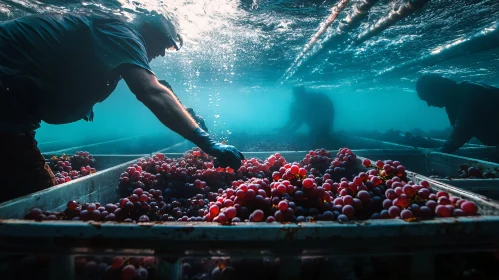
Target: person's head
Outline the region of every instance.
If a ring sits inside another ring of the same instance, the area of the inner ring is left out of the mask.
[[[299,85],[297,86],[293,86],[292,88],[292,92],[295,98],[297,99],[304,96],[306,93],[305,87],[303,85]]]
[[[426,74],[419,78],[416,84],[416,90],[418,95],[421,100],[426,101],[427,105],[441,108],[445,107],[448,102],[452,96],[452,92],[456,90],[457,83],[454,81],[436,74]]]
[[[162,14],[140,14],[134,19],[133,23],[138,29],[145,41],[147,54],[149,61],[150,61],[158,56],[165,56],[165,49],[172,50],[179,50],[182,46],[183,40],[178,32],[178,28],[172,21],[167,19]]]

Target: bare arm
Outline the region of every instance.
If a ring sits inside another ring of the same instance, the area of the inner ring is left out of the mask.
[[[130,89],[143,104],[151,110],[162,123],[173,131],[179,134],[189,140],[191,134],[198,126],[191,116],[184,108],[172,91],[159,83],[157,79],[153,74],[142,68],[137,66],[127,65],[122,69],[122,76]]]

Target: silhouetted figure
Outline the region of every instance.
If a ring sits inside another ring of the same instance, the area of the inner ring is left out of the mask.
[[[310,148],[319,148],[326,147],[331,145],[331,134],[335,117],[333,103],[329,97],[323,93],[306,91],[304,86],[295,86],[292,90],[294,100],[290,107],[290,113],[288,123],[279,131],[286,133],[290,133],[296,131],[303,124],[308,125],[310,139],[309,143]]]
[[[495,146],[499,145],[499,115],[498,111],[499,101],[499,88],[494,87],[482,84],[467,82],[456,82],[447,78],[434,74],[423,75],[417,82],[416,89],[419,97],[430,106],[445,108],[451,125],[453,130],[449,138],[446,142],[438,151],[448,153],[454,152],[474,137],[485,145],[491,146]]]

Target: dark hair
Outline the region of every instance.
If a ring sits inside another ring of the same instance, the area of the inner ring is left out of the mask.
[[[171,41],[176,49],[178,50],[182,47],[183,43],[183,39],[178,30],[178,25],[177,21],[173,18],[172,19],[168,19],[161,14],[155,13],[153,14],[138,14],[133,21],[136,26],[139,27],[145,23],[149,23],[160,32],[168,37]]]
[[[436,74],[425,74],[419,78],[416,84],[416,90],[420,98],[424,100],[430,95],[450,92],[457,83],[454,81]]]

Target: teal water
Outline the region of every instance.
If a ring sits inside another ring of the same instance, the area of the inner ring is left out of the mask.
[[[465,80],[498,86],[498,50],[494,44],[471,52],[465,51],[466,43],[477,37],[496,32],[499,13],[499,0],[449,0],[431,1],[422,9],[410,14],[379,34],[358,44],[351,44],[354,40],[406,1],[378,1],[360,25],[338,39],[334,31],[360,1],[350,1],[321,39],[332,37],[330,42],[319,41],[304,58],[301,67],[291,76],[285,74],[307,43],[331,14],[331,10],[339,1],[305,1],[225,0],[173,1],[167,4],[156,1],[114,1],[91,2],[67,1],[65,5],[60,5],[61,1],[1,1],[0,6],[0,19],[4,20],[25,14],[52,11],[91,9],[128,14],[139,9],[175,12],[185,41],[183,50],[156,59],[151,64],[158,77],[167,80],[185,105],[189,106],[206,119],[210,132],[220,139],[228,139],[237,133],[270,134],[286,122],[291,98],[290,89],[292,85],[303,84],[308,88],[326,93],[333,100],[336,112],[335,129],[348,131],[365,130],[385,131],[391,129],[407,131],[417,128],[424,130],[445,129],[449,127],[449,122],[443,109],[431,108],[417,98],[414,87],[417,77],[424,73],[436,72],[459,81]],[[134,96],[123,81],[108,99],[94,107],[95,119],[93,123],[79,122],[56,126],[43,123],[36,135],[39,142],[57,141],[62,139],[76,143],[98,141],[141,135],[173,135]],[[306,126],[298,131],[307,133]]]

